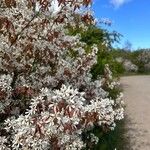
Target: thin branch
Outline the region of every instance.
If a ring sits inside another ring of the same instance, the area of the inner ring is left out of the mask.
[[[36,13],[28,23],[24,28],[23,26],[23,28],[17,35],[14,41],[10,46],[9,48],[11,48],[15,42],[19,39],[19,37],[23,32],[30,24],[37,16],[39,13]]]

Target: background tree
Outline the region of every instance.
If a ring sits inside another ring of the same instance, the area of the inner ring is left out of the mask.
[[[132,49],[132,43],[128,40],[126,41],[125,42],[123,48],[123,49],[127,51],[131,51]]]

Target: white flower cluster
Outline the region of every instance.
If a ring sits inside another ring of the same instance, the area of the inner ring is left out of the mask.
[[[123,93],[119,90],[118,94],[116,96],[113,109],[115,115],[115,119],[118,120],[120,120],[124,118],[124,104],[123,97]],[[108,89],[113,91],[115,88],[115,90],[119,88],[120,88],[120,83],[116,80],[117,81],[113,80],[111,70],[110,72],[109,65],[106,65],[105,68],[105,77],[106,75],[105,83],[103,83],[107,85],[106,88],[108,88]]]
[[[14,149],[38,149],[36,148],[43,149],[49,149],[55,145],[58,148],[74,150],[75,149],[79,149],[83,148],[84,144],[81,138],[82,133],[84,130],[88,130],[92,128],[96,123],[102,126],[104,125],[108,127],[113,128],[115,125],[114,121],[122,119],[123,116],[121,108],[113,111],[114,101],[108,99],[92,100],[89,105],[84,97],[84,93],[80,92],[76,89],[69,86],[62,85],[61,89],[52,91],[46,88],[41,90],[41,94],[33,99],[29,108],[24,116],[22,114],[19,118],[15,119],[16,118],[9,119],[5,121],[7,131],[13,132],[12,140]],[[91,139],[97,141],[97,139]]]
[[[138,61],[142,62],[142,63],[146,64],[150,62],[150,50],[143,50],[142,52],[138,57]]]
[[[123,99],[123,94],[124,93],[120,92],[115,101],[115,105],[116,109],[115,110],[115,116],[116,120],[122,120],[124,117],[124,107],[125,105]]]
[[[97,144],[99,140],[99,138],[92,133],[91,132],[90,137],[92,141],[90,142],[95,142],[93,143]]]
[[[149,70],[150,72],[150,49],[145,49],[147,50],[142,50],[139,54],[137,58],[138,59],[138,63],[139,61],[142,65],[143,63],[143,69],[148,72]]]
[[[0,75],[0,112],[4,112],[5,107],[9,105],[11,101],[10,99],[11,97],[12,87],[11,89],[12,77],[9,75],[7,75],[3,74],[5,75]]]
[[[3,136],[0,136],[0,150],[9,150],[11,149],[6,146],[7,140],[7,138]]]
[[[121,84],[117,81],[114,81],[109,84],[108,85],[109,88],[112,89],[115,87],[120,85]]]
[[[32,100],[31,105],[25,116],[21,116],[17,119],[8,119],[6,122],[8,131],[12,129],[14,133],[13,138],[13,148],[18,149],[19,147],[29,149],[36,149],[40,147],[39,149],[48,149],[55,145],[64,149],[70,149],[66,147],[75,147],[72,149],[81,149],[82,145],[81,136],[82,131],[85,127],[85,124],[82,119],[84,118],[85,110],[86,103],[83,97],[83,93],[79,93],[78,91],[64,85],[60,90],[51,91],[46,88],[42,90],[40,95]]]

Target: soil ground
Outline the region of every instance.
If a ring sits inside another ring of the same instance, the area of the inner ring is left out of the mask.
[[[126,77],[122,77],[121,79],[121,83],[123,87],[124,91],[124,99],[126,106],[126,126],[126,137],[129,141],[130,145],[131,146],[126,149],[129,150],[150,150],[150,76],[128,76]]]

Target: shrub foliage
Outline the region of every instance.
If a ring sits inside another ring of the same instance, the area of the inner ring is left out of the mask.
[[[90,146],[91,150],[98,142],[100,137],[92,133],[93,127],[99,127],[104,133],[114,129],[117,121],[123,119],[123,110],[122,94],[119,92],[112,97],[109,91],[115,89],[119,84],[113,80],[109,67],[103,59],[102,65],[103,69],[102,76],[92,79],[91,69],[97,62],[98,43],[89,41],[81,34],[70,35],[70,28],[75,29],[77,28],[86,32],[89,25],[94,25],[95,21],[90,12],[86,7],[91,4],[91,0],[14,0],[1,0],[0,5],[0,56],[0,117],[0,147],[5,150],[14,149],[27,149],[44,150],[49,149],[56,150],[61,149],[72,150],[86,148]],[[84,138],[84,134],[89,132],[88,139]],[[80,22],[76,22],[77,15]],[[56,10],[54,3],[58,5]]]

